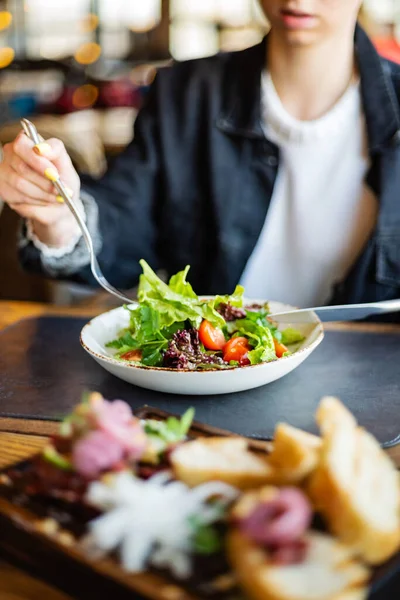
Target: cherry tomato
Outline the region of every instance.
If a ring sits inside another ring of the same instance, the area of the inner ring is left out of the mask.
[[[207,320],[203,320],[199,329],[199,336],[200,340],[204,346],[208,350],[213,350],[217,351],[222,350],[226,343],[226,341],[223,333],[220,329],[213,327],[211,323]]]
[[[131,350],[121,355],[121,358],[125,360],[130,361],[140,362],[142,358],[142,352],[139,350]]]
[[[281,358],[285,352],[286,353],[288,351],[287,347],[279,342],[274,338],[274,343],[276,356],[279,358]]]
[[[241,362],[245,357],[250,350],[250,346],[247,338],[243,337],[234,337],[229,340],[225,345],[223,351],[223,357],[224,361],[228,362],[233,361]],[[250,364],[248,362],[243,364]]]

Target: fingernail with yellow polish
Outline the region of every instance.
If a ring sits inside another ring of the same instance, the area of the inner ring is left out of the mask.
[[[56,169],[50,167],[45,170],[44,174],[46,178],[53,182],[57,181],[59,179],[59,175]]]
[[[60,195],[57,195],[56,197],[56,201],[61,204],[65,203],[64,202],[64,198]]]
[[[47,156],[51,154],[51,150],[52,150],[51,146],[47,143],[46,142],[42,142],[33,147],[34,152],[39,155],[43,156]]]

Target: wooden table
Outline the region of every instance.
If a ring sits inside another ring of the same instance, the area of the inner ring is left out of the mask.
[[[13,566],[0,560],[0,600],[72,600],[70,597],[26,574]],[[2,424],[0,435],[0,468],[24,458],[33,454],[42,447],[46,440],[45,434],[50,434],[54,428],[54,424],[38,421],[36,424],[38,435],[13,433],[13,419],[1,420]],[[93,309],[88,310],[56,307],[45,305],[21,302],[0,302],[0,330],[20,320],[28,317],[53,314],[62,315],[71,315],[93,317],[94,313]],[[33,430],[32,425],[28,423],[29,431]],[[4,432],[4,429],[9,429],[9,432]]]
[[[25,434],[13,432],[14,419],[0,419],[0,469],[17,461],[28,457],[33,454],[44,445],[46,438],[56,428],[55,424],[43,421],[26,421],[27,429],[30,433]],[[0,562],[0,600],[71,600],[69,597],[1,561]],[[78,317],[93,317],[96,313],[96,309],[70,308],[62,308],[45,305],[21,302],[0,302],[0,329],[4,328],[21,319],[36,316],[53,314],[60,315],[74,315]],[[385,331],[389,333],[400,333],[400,325],[346,324],[328,324],[325,328],[330,330],[349,329],[354,329],[362,331]],[[390,454],[400,469],[400,446],[389,450]],[[18,420],[18,430],[21,431],[21,420]]]

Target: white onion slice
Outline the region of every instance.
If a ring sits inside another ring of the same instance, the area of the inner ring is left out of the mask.
[[[148,560],[156,566],[170,569],[177,578],[188,578],[192,572],[189,557],[193,531],[189,522],[190,517],[196,516],[203,524],[210,524],[218,519],[217,511],[207,502],[211,497],[218,496],[223,504],[228,504],[237,497],[238,492],[230,486],[220,482],[210,482],[191,489],[181,482],[171,481],[171,473],[167,472],[158,474],[145,481],[137,478],[131,473],[126,471],[114,475],[105,482],[98,481],[90,484],[85,500],[105,512],[101,516],[89,523],[89,533],[85,540],[90,542],[91,550],[101,553],[119,549],[123,568],[130,572],[139,572],[145,569]]]

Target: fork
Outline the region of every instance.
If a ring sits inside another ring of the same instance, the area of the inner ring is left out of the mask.
[[[110,284],[103,274],[96,257],[92,238],[86,224],[73,200],[70,196],[65,185],[59,177],[53,183],[58,192],[62,197],[76,220],[80,228],[90,256],[90,265],[93,276],[102,288],[125,303],[131,303],[136,302],[129,298]],[[25,118],[20,121],[24,132],[35,145],[40,143],[42,140],[34,124]]]

